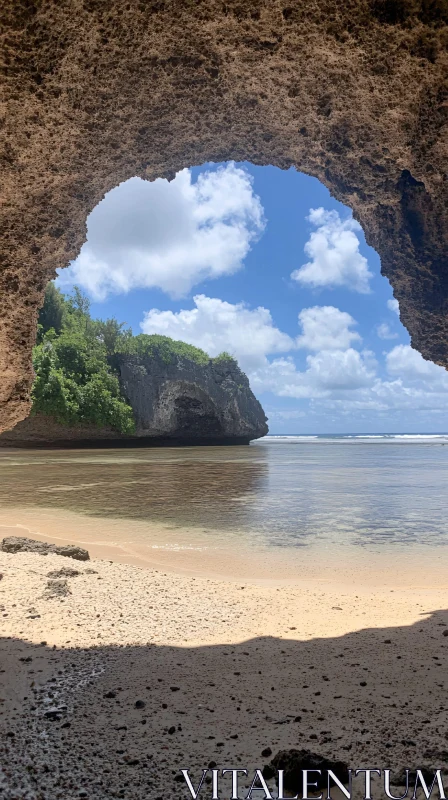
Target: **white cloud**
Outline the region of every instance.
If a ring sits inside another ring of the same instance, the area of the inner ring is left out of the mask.
[[[387,340],[394,339],[398,338],[398,334],[392,331],[387,323],[383,323],[377,326],[377,334],[380,339]]]
[[[351,346],[352,342],[361,341],[360,335],[349,328],[357,324],[351,315],[332,306],[316,306],[304,309],[299,313],[299,321],[302,327],[303,334],[297,338],[297,346],[315,351],[324,350],[342,350]]]
[[[307,373],[315,385],[327,391],[340,390],[352,390],[370,385],[376,374],[376,361],[373,353],[369,351],[360,352],[351,348],[341,351],[323,351],[313,356],[307,356],[307,362],[308,368]]]
[[[234,273],[239,270],[253,242],[262,232],[265,224],[262,205],[253,191],[252,178],[246,170],[230,162],[224,167],[202,173],[194,184],[189,169],[181,170],[171,182],[161,179],[150,182],[132,178],[109,192],[90,214],[87,222],[88,234],[79,256],[59,277],[59,284],[80,284],[96,300],[103,300],[110,294],[127,292],[132,289],[157,287],[175,297],[182,297],[196,284],[204,280]]]
[[[269,420],[273,420],[275,419],[285,421],[294,420],[303,418],[307,418],[309,415],[309,411],[301,410],[296,408],[291,410],[265,409]]]
[[[292,357],[283,357],[274,359],[270,362],[266,359],[264,364],[253,370],[249,376],[252,389],[256,394],[268,391],[272,392],[278,396],[306,399],[316,396],[324,396],[323,389],[318,390],[310,385],[306,378],[305,373],[298,370]]]
[[[389,299],[387,302],[387,306],[389,310],[399,315],[399,305],[398,301],[394,298],[393,299]]]
[[[309,355],[306,360],[306,369],[302,371],[298,370],[292,357],[276,359],[255,371],[250,377],[254,391],[270,391],[282,397],[317,399],[331,399],[334,393],[347,393],[371,385],[376,375],[376,362],[371,352],[367,351],[361,353],[351,348],[344,351],[323,351],[314,355]]]
[[[195,309],[176,312],[153,309],[146,313],[141,326],[143,332],[149,334],[158,333],[182,340],[202,348],[212,356],[226,350],[236,357],[243,369],[250,371],[266,363],[266,354],[286,352],[292,349],[295,345],[294,339],[276,328],[268,309],[259,307],[252,310],[242,303],[233,304],[203,295],[196,295],[194,299]]]
[[[278,353],[287,353],[299,347],[314,351],[346,350],[355,341],[361,341],[359,334],[349,328],[357,323],[350,315],[332,306],[314,307],[302,310],[298,317],[303,333],[295,339],[277,328],[268,309],[261,307],[251,309],[243,303],[233,304],[201,294],[194,297],[195,308],[177,312],[152,309],[145,314],[141,327],[144,333],[150,334],[157,333],[183,340],[202,348],[212,356],[224,350],[234,354],[244,369],[250,372],[261,368],[263,373],[269,367],[268,356]],[[276,371],[283,365],[289,371],[289,361],[277,361]]]
[[[332,306],[314,307],[301,310],[298,319],[302,333],[295,338],[286,334],[276,326],[268,309],[261,307],[252,309],[243,303],[234,304],[200,294],[194,297],[194,308],[177,312],[154,309],[147,312],[141,326],[145,333],[158,333],[189,342],[204,349],[213,356],[225,349],[236,356],[241,366],[247,373],[255,393],[272,392],[275,396],[303,401],[310,412],[327,414],[331,412],[344,416],[367,413],[384,415],[404,412],[441,413],[448,407],[448,374],[444,369],[424,360],[419,353],[404,345],[394,346],[385,356],[383,364],[379,364],[371,351],[355,349],[362,340],[353,328],[356,322],[350,315]],[[293,355],[300,347],[309,350],[303,368],[299,368]]]
[[[386,366],[389,374],[399,376],[413,382],[418,381],[423,382],[427,388],[448,390],[448,372],[444,368],[424,359],[418,352],[408,345],[398,345],[389,352],[386,357]]]
[[[291,277],[303,285],[310,287],[328,287],[345,286],[354,291],[361,293],[370,293],[369,281],[372,275],[368,268],[368,263],[366,259],[359,251],[359,241],[355,232],[361,229],[359,224],[351,217],[342,221],[337,211],[326,211],[321,207],[317,209],[311,209],[307,219],[317,228],[311,234],[304,248],[310,260],[292,273]]]
[[[385,362],[387,371],[392,379],[380,377],[380,367],[371,351],[357,351],[352,348],[335,351],[323,350],[306,358],[306,370],[299,370],[291,356],[272,360],[249,375],[254,392],[271,392],[280,397],[287,397],[306,401],[310,411],[326,414],[332,412],[344,416],[366,413],[388,416],[403,424],[402,412],[410,414],[408,422],[415,423],[414,414],[445,414],[448,407],[448,374],[444,369],[422,359],[420,355],[409,347],[401,345],[394,348],[386,356]]]
[[[327,406],[345,413],[365,410],[384,414],[405,412],[416,413],[446,413],[448,406],[448,373],[445,369],[423,359],[419,353],[407,345],[398,345],[386,354],[385,363],[387,373],[392,377],[391,381],[374,374],[370,383],[341,398],[337,391],[322,400]]]

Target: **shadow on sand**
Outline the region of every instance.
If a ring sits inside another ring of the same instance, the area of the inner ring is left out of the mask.
[[[131,799],[190,797],[186,785],[176,781],[180,768],[188,767],[196,782],[209,763],[221,768],[246,767],[250,774],[271,759],[261,754],[268,747],[274,753],[283,748],[307,748],[321,755],[346,761],[352,767],[390,767],[396,775],[404,767],[448,768],[448,705],[447,701],[448,611],[437,611],[411,626],[362,630],[338,637],[303,642],[262,637],[237,644],[184,648],[151,645],[57,650],[12,638],[2,640],[3,657],[17,694],[6,697],[8,686],[0,687],[4,701],[0,724],[3,729],[1,759],[3,770],[2,798],[54,799],[124,797]],[[223,782],[220,797],[230,798],[230,777]],[[205,785],[200,796],[211,797],[210,785]],[[381,787],[373,797],[385,796]]]

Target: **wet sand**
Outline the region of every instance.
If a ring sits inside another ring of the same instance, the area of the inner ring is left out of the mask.
[[[214,761],[220,767],[245,767],[252,771],[270,760],[261,751],[304,747],[325,756],[341,759],[354,767],[390,767],[396,774],[405,766],[447,767],[447,719],[448,589],[429,578],[430,588],[424,588],[425,577],[395,587],[353,576],[351,582],[303,580],[295,585],[198,577],[96,559],[84,563],[61,557],[0,553],[1,658],[0,677],[1,795],[8,800],[124,797],[132,799],[188,797],[185,785],[175,781],[181,767],[188,767],[198,780],[202,769]],[[81,574],[65,578],[69,594],[48,596],[48,572],[71,568]],[[223,783],[222,797],[229,797],[230,785]]]
[[[316,541],[311,547],[282,548],[254,547],[242,537],[205,537],[198,529],[174,527],[156,522],[133,520],[131,524],[126,520],[90,516],[52,508],[18,508],[0,509],[0,540],[7,536],[23,536],[60,545],[76,544],[87,549],[93,557],[145,568],[164,570],[180,575],[211,578],[231,583],[243,581],[270,586],[330,584],[347,587],[355,585],[390,588],[448,589],[448,547],[421,546],[370,549]],[[128,531],[131,526],[132,532],[130,541]]]

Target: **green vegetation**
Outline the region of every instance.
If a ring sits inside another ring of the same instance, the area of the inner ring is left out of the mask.
[[[230,362],[237,365],[237,360],[226,351],[224,351],[221,353],[212,360],[215,362]]]
[[[50,282],[47,287],[44,304],[39,314],[37,343],[33,353],[33,362],[36,375],[32,391],[32,412],[50,415],[62,423],[71,424],[90,422],[99,427],[109,426],[124,434],[133,434],[135,427],[132,410],[121,393],[118,377],[114,366],[116,354],[129,354],[144,358],[158,357],[166,364],[175,363],[181,356],[204,366],[211,361],[236,363],[232,356],[225,352],[212,359],[202,350],[184,342],[173,340],[166,336],[141,334],[133,337],[131,330],[114,318],[104,321],[91,319],[89,299],[75,286],[72,296],[66,296]]]
[[[129,338],[126,342],[121,342],[117,352],[124,352],[136,355],[145,358],[159,357],[165,364],[175,363],[178,357],[184,357],[199,364],[205,364],[209,363],[210,359],[209,355],[204,351],[185,342],[173,340],[166,336],[156,334],[150,335],[144,334],[140,334]]]
[[[88,299],[79,289],[75,289],[73,296],[65,297],[51,282],[47,287],[44,304],[39,314],[37,343],[33,353],[33,362],[36,375],[32,391],[32,413],[44,413],[52,416],[60,422],[70,424],[90,422],[100,427],[109,426],[122,433],[131,434],[135,429],[132,409],[121,395],[118,378],[109,364],[108,357],[119,339],[125,339],[132,334],[113,320],[103,322],[90,319]]]
[[[38,323],[39,323],[38,335],[53,328],[57,334],[61,334],[65,306],[66,304],[61,293],[51,281],[47,286],[45,294],[44,304],[39,313]]]
[[[212,358],[203,350],[187,343],[178,340],[174,340],[169,337],[157,334],[148,335],[146,334],[140,334],[121,340],[116,347],[116,352],[123,352],[136,355],[145,358],[159,357],[165,364],[175,363],[179,357],[184,357],[198,364],[204,365],[210,362],[230,362],[237,364],[236,360],[228,352],[223,352],[214,358]]]

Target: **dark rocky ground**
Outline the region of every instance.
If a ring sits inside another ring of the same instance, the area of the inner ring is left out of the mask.
[[[65,578],[70,593],[65,596],[45,596],[48,574],[67,566],[66,557],[1,554],[1,601],[5,636],[1,646],[0,698],[1,760],[0,796],[6,800],[42,800],[123,797],[133,800],[190,797],[185,784],[179,780],[181,768],[189,768],[196,784],[204,767],[222,768],[263,768],[280,749],[305,748],[326,758],[338,759],[353,767],[391,768],[396,779],[403,767],[444,768],[448,775],[448,719],[447,692],[448,612],[422,608],[422,593],[416,590],[408,624],[376,625],[374,615],[404,615],[403,598],[396,594],[394,610],[383,592],[359,595],[354,615],[351,631],[343,633],[341,619],[353,597],[347,592],[337,598],[328,590],[245,586],[185,578],[99,561],[90,562],[96,570]],[[230,783],[227,777],[220,796],[229,797]],[[203,796],[211,797],[210,784],[204,785]],[[257,629],[270,631],[271,635],[253,634]],[[86,566],[72,562],[78,571]]]

